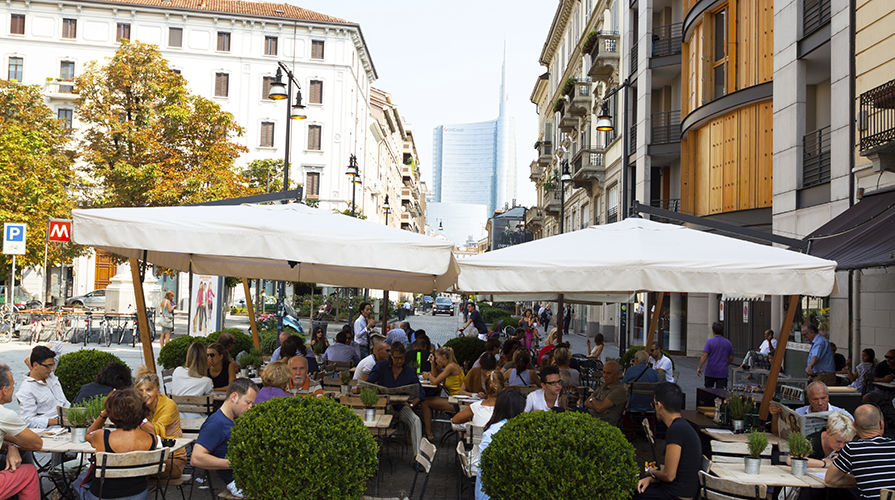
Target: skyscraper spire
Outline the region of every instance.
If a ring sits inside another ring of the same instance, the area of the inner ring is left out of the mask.
[[[503,57],[501,76],[499,110],[499,117],[504,115],[506,111],[506,103],[508,102],[507,79],[507,38],[505,33]]]

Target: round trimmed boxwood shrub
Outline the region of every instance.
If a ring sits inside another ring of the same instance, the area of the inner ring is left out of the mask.
[[[55,374],[59,380],[67,400],[71,401],[75,399],[82,385],[93,382],[97,374],[110,362],[116,362],[128,367],[125,362],[113,354],[93,349],[83,349],[63,355],[60,359]]]
[[[261,330],[259,333],[259,338],[261,349],[262,355],[271,355],[277,347],[277,334],[276,330]]]
[[[509,420],[494,436],[490,444],[481,455],[479,472],[484,492],[495,500],[515,500],[521,498],[544,498],[618,500],[628,499],[635,491],[639,475],[633,447],[618,428],[584,413],[568,412],[559,413],[545,411],[522,414]]]
[[[484,320],[488,324],[493,324],[493,322],[500,320],[506,320],[510,318],[511,314],[506,310],[493,307],[489,306],[480,307],[480,312]]]
[[[475,337],[456,337],[446,342],[443,346],[452,348],[459,364],[463,367],[470,366],[481,356],[485,349],[485,342]]]
[[[633,363],[635,352],[643,350],[646,348],[643,346],[633,346],[626,351],[622,358],[621,362],[623,366],[627,367]],[[674,368],[675,364],[673,359],[667,352],[663,350],[662,353],[670,359],[672,363],[672,367]]]
[[[254,407],[236,420],[232,431],[228,453],[236,484],[245,494],[246,498],[257,500],[306,499],[314,500],[360,498],[366,487],[367,480],[375,474],[378,466],[378,448],[371,434],[351,409],[329,398],[290,397],[272,399]]]
[[[245,351],[247,352],[254,347],[254,343],[252,339],[251,334],[247,334],[240,330],[235,328],[226,328],[228,329],[221,330],[211,333],[206,337],[207,341],[206,345],[210,345],[218,340],[221,334],[225,333],[229,333],[233,335],[236,343],[231,351],[231,357],[235,357],[239,353]]]

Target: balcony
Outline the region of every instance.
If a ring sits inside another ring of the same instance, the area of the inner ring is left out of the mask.
[[[589,190],[594,183],[597,183],[598,187],[602,186],[605,179],[604,151],[601,147],[600,149],[582,149],[577,152],[570,165],[573,185],[577,188],[586,188]]]
[[[569,96],[570,100],[568,110],[572,115],[583,116],[591,110],[593,104],[593,100],[591,92],[591,84],[587,82],[576,82],[573,86]]]
[[[530,175],[529,177],[532,182],[537,182],[543,178],[543,171],[541,167],[539,162],[536,160],[531,162],[530,167]]]
[[[525,228],[530,231],[534,231],[538,228],[543,227],[545,216],[544,210],[543,209],[535,207],[528,210],[525,215]]]
[[[618,46],[619,36],[617,31],[613,32],[604,31],[599,33],[597,40],[590,51],[591,67],[588,74],[592,79],[606,81],[610,80],[617,71],[619,64],[619,57]]]
[[[651,116],[651,122],[652,126],[651,133],[651,144],[667,144],[680,142],[680,110],[666,112],[654,113]]]
[[[823,184],[830,182],[831,175],[830,136],[830,127],[828,126],[809,133],[803,137],[803,175],[802,188],[807,188]]]
[[[562,111],[561,119],[558,125],[558,128],[565,133],[570,134],[574,132],[577,128],[579,123],[578,118],[571,113],[567,107],[564,111]]]
[[[403,182],[405,186],[412,187],[415,183],[415,177],[414,166],[410,165],[402,165],[402,176]]]
[[[895,79],[861,94],[860,99],[859,128],[860,132],[860,148],[862,156],[868,156],[885,151],[895,151]]]
[[[544,210],[546,214],[551,214],[555,215],[560,213],[561,206],[560,199],[560,192],[558,188],[553,188],[545,192],[545,205]]]
[[[72,101],[78,99],[78,94],[74,93],[74,85],[72,80],[47,80],[45,84],[45,91],[48,96],[53,99]]]
[[[607,209],[607,224],[613,223],[618,221],[618,206],[612,206]]]
[[[657,26],[653,28],[652,45],[652,56],[654,58],[680,54],[682,53],[682,23],[668,24],[670,25]]]
[[[541,141],[536,144],[536,148],[539,151],[538,162],[542,167],[547,167],[551,164],[553,157],[553,152],[552,145],[551,141]]]
[[[816,31],[826,24],[831,21],[831,4],[830,0],[803,0],[803,38]]]

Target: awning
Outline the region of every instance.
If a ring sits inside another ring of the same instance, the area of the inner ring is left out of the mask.
[[[863,196],[862,200],[809,235],[804,239],[810,242],[809,255],[838,262],[837,270],[845,270],[895,265],[895,189],[887,189]]]

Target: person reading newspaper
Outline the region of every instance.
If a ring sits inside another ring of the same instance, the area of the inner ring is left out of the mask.
[[[853,420],[852,416],[848,412],[829,403],[829,392],[827,386],[822,382],[816,381],[809,384],[807,388],[808,405],[798,408],[794,411],[787,407],[776,402],[772,403],[769,409],[772,416],[772,432],[776,435],[783,437],[788,436],[789,432],[800,432],[807,435],[822,429],[826,426],[826,420],[831,412],[841,412]]]

